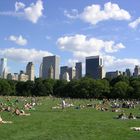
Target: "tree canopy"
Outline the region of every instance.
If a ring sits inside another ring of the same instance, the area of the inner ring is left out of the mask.
[[[64,80],[56,80],[48,79],[42,80],[44,79],[38,78],[34,81],[36,82],[28,81],[26,82],[12,81],[1,79],[0,80],[0,95],[29,96],[46,96],[50,95],[58,97],[82,98],[108,98],[133,99],[131,98],[136,99],[140,98],[140,79],[139,77],[135,78],[133,77],[129,78],[125,76],[118,76],[117,78],[111,79],[102,79],[96,80],[89,77],[85,77],[78,80],[75,79],[68,82]]]

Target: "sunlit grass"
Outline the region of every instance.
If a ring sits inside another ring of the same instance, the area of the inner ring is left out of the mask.
[[[137,131],[130,130],[130,127],[139,126],[140,128],[140,120],[124,120],[112,119],[119,114],[109,111],[106,112],[98,111],[92,108],[76,109],[74,107],[63,109],[65,110],[59,109],[52,109],[53,106],[56,106],[61,103],[61,99],[44,98],[40,98],[40,101],[42,104],[36,107],[36,110],[30,110],[31,116],[16,116],[6,112],[2,112],[1,114],[4,120],[8,120],[13,121],[13,124],[0,124],[0,140],[140,140],[140,132],[135,132]],[[69,100],[67,101],[76,105],[80,104],[84,105],[88,103],[94,103],[94,101],[84,100]],[[126,109],[125,111],[127,115],[132,112],[136,115],[140,114],[138,106],[136,109],[129,109],[131,110]]]

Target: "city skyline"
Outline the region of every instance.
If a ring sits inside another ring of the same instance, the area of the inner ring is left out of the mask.
[[[33,62],[28,62],[28,63],[25,68],[16,73],[12,73],[9,71],[6,70],[8,69],[7,62],[7,58],[1,58],[1,63],[0,68],[2,72],[1,78],[12,80],[17,80],[17,74],[18,76],[18,80],[21,81],[25,81],[29,80],[34,82],[35,78],[52,79],[57,79],[70,81],[73,79],[79,79],[86,76],[92,77],[94,79],[113,78],[118,77],[116,76],[122,75],[126,76],[131,77],[131,76],[136,77],[140,76],[140,65],[135,65],[135,66],[132,71],[128,68],[125,68],[125,71],[120,71],[117,69],[113,71],[105,71],[104,66],[103,57],[99,56],[100,55],[95,56],[91,56],[85,57],[85,63],[86,61],[85,69],[85,73],[83,73],[82,68],[82,62],[77,62],[71,67],[67,65],[63,66],[60,66],[60,60],[61,60],[60,56],[55,55],[53,56],[49,56],[43,57],[43,61],[38,69],[39,69],[38,78],[35,74],[36,69],[35,68]]]
[[[104,0],[100,1],[96,0],[95,1],[89,0],[74,1],[75,0],[68,1],[62,0],[58,2],[51,0],[46,1],[44,0],[32,0],[28,1],[24,0],[20,1],[13,0],[13,1],[8,0],[4,1],[0,1],[0,16],[1,24],[0,33],[1,31],[0,38],[1,41],[0,46],[0,57],[3,58],[5,57],[8,58],[8,64],[10,72],[14,73],[20,70],[25,68],[27,62],[32,61],[35,65],[36,73],[37,77],[39,72],[39,67],[42,61],[42,57],[53,55],[59,55],[61,58],[61,66],[67,65],[70,66],[75,62],[79,61],[83,63],[83,70],[85,74],[85,57],[97,55],[102,55],[104,58],[106,71],[124,70],[127,68],[133,69],[136,65],[140,65],[139,47],[140,43],[140,18],[140,8],[139,10],[140,1],[137,1],[137,3],[131,2],[128,3],[124,0],[110,0],[112,1]]]

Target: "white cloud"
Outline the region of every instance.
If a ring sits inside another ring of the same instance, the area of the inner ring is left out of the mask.
[[[128,11],[125,10],[120,8],[118,5],[119,4],[116,4],[109,2],[104,4],[104,8],[102,10],[100,5],[96,5],[94,4],[90,6],[85,7],[83,12],[79,14],[78,15],[78,10],[77,12],[73,12],[69,13],[66,11],[63,13],[69,18],[73,18],[71,19],[78,18],[79,18],[86,22],[91,24],[94,25],[98,23],[99,22],[112,19],[115,20],[130,20],[131,18],[131,16]]]
[[[33,4],[32,2],[31,6],[24,9],[25,17],[30,21],[34,23],[37,23],[38,19],[43,15],[42,11],[44,8],[43,9],[43,4],[42,0],[39,0],[35,3],[37,4]]]
[[[22,62],[27,62],[31,61],[39,63],[42,61],[42,57],[46,56],[50,56],[53,55],[53,54],[47,51],[38,50],[34,49],[29,49],[17,48],[19,49],[15,48],[6,48],[4,49],[0,49],[0,56],[5,57],[6,57],[11,60]]]
[[[140,60],[139,59],[131,58],[126,58],[120,59],[113,56],[105,55],[104,58],[104,64],[108,71],[109,70],[125,70],[127,68],[134,69],[135,65],[140,65]]]
[[[15,11],[19,11],[20,9],[24,9],[25,8],[25,4],[21,2],[16,2],[15,5]]]
[[[72,9],[71,12],[69,12],[66,10],[64,10],[64,15],[69,18],[74,19],[78,18],[79,14],[78,16],[78,10],[76,9]]]
[[[68,51],[72,53],[73,55],[73,56],[69,61],[68,59],[68,64],[73,64],[73,62],[75,62],[79,61],[83,62],[83,67],[85,62],[85,57],[89,56],[93,56],[100,55],[104,58],[104,65],[106,70],[126,70],[124,69],[129,68],[133,69],[135,65],[139,65],[140,64],[140,60],[138,59],[130,58],[126,58],[120,59],[111,55],[111,54],[116,52],[126,47],[121,43],[116,44],[114,41],[106,41],[95,38],[88,38],[84,35],[75,35],[73,36],[66,36],[58,38],[57,43],[58,47],[63,51]],[[84,68],[83,69],[84,71]]]
[[[68,59],[68,66],[75,67],[75,63],[79,61],[75,59]]]
[[[97,55],[103,53],[111,53],[116,52],[121,49],[125,48],[125,46],[121,43],[116,44],[114,41],[105,41],[95,38],[88,38],[84,35],[80,34],[77,34],[73,36],[66,36],[58,38],[57,43],[60,49],[63,50],[69,51],[74,53],[72,54],[75,56],[83,56],[83,57],[91,55]]]
[[[23,38],[22,35],[18,36],[19,37],[13,35],[9,36],[9,38],[7,40],[11,41],[17,44],[18,45],[23,46],[27,45],[28,42],[27,39]]]
[[[138,18],[134,21],[130,23],[129,24],[130,27],[133,28],[137,28],[137,27],[140,23],[140,17]]]
[[[43,16],[43,11],[44,7],[43,9],[43,4],[42,0],[36,0],[38,1],[34,4],[33,2],[29,7],[25,7],[25,4],[20,2],[16,2],[15,5],[15,9],[14,13],[13,11],[0,12],[0,15],[3,16],[11,16],[16,17],[23,18],[33,23],[37,23],[39,19]],[[20,9],[20,13],[19,11]]]

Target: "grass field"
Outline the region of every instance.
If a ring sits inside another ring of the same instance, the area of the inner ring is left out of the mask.
[[[10,114],[6,112],[1,113],[3,120],[9,120],[13,121],[13,124],[0,124],[0,140],[140,140],[140,131],[135,131],[129,129],[135,126],[140,127],[140,119],[136,120],[123,120],[113,119],[118,113],[111,112],[106,112],[98,111],[92,108],[76,109],[74,107],[63,109],[65,110],[59,109],[52,109],[52,107],[58,105],[56,104],[61,103],[61,99],[40,98],[40,101],[42,104],[36,107],[36,110],[29,111],[31,114],[31,116],[15,116]],[[83,104],[90,102],[91,101],[85,100],[70,100],[74,105]],[[124,110],[127,114],[132,111],[135,114],[140,115],[139,106],[135,109]]]

